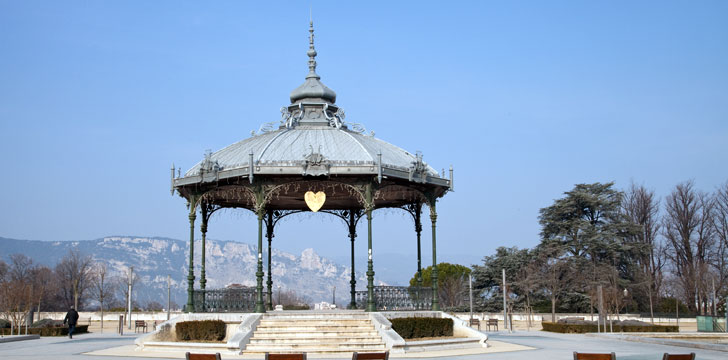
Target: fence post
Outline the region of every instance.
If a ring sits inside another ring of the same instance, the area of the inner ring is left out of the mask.
[[[118,330],[119,335],[123,335],[124,319],[124,315],[119,315]]]

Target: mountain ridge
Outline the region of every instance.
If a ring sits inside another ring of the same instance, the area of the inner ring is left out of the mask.
[[[67,240],[61,241],[23,240],[0,237],[0,259],[8,262],[10,254],[20,253],[32,258],[34,263],[52,267],[73,248],[79,249],[83,254],[90,255],[94,261],[106,263],[112,276],[122,274],[132,265],[140,283],[136,287],[134,300],[141,304],[153,301],[166,304],[167,288],[167,274],[171,275],[172,299],[178,304],[186,303],[187,278],[189,253],[188,242],[172,238],[117,235],[91,240]],[[348,304],[350,284],[351,268],[319,255],[311,248],[304,249],[299,255],[272,248],[272,272],[275,289],[279,284],[284,291],[291,290],[313,302],[330,301],[333,288],[339,288],[338,305]],[[233,241],[206,239],[206,276],[208,289],[222,288],[233,283],[249,286],[256,286],[257,250],[251,244]],[[201,240],[196,240],[194,252],[195,288],[199,288]],[[356,272],[357,290],[363,290],[367,280],[362,272]],[[267,247],[264,251],[264,271],[267,271]],[[264,280],[268,281],[266,272]]]

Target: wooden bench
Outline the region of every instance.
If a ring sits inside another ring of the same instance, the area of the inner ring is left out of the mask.
[[[266,352],[265,355],[265,360],[307,360],[307,356],[306,353],[270,353]]]
[[[695,360],[696,353],[684,354],[674,354],[664,353],[663,358],[663,360]]]
[[[386,352],[379,352],[363,353],[353,352],[352,359],[353,360],[388,360],[389,355],[389,351],[384,351]]]
[[[610,353],[583,353],[573,352],[574,360],[616,360],[616,356],[614,352]]]
[[[185,357],[186,360],[221,360],[221,358],[220,353],[210,354],[193,354],[189,352],[186,352]]]
[[[145,321],[141,320],[135,320],[135,333],[139,331],[137,330],[141,328],[145,331],[143,332],[147,332],[147,325]]]
[[[498,319],[488,319],[486,325],[486,331],[490,331],[491,327],[495,327],[495,331],[498,331]]]
[[[478,330],[480,330],[480,320],[477,318],[472,318],[469,320],[469,324],[471,327],[476,326],[477,326]]]

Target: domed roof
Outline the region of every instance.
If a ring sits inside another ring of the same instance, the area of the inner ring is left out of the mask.
[[[188,170],[182,178],[173,179],[173,187],[196,186],[200,184],[216,183],[228,179],[247,177],[252,184],[254,176],[262,175],[270,178],[298,176],[337,176],[378,177],[381,184],[382,179],[395,179],[438,187],[440,195],[452,187],[451,182],[423,161],[421,154],[414,154],[366,133],[361,125],[344,122],[345,112],[335,104],[336,93],[320,82],[320,77],[316,72],[315,50],[313,40],[313,23],[310,24],[309,72],[304,83],[290,94],[291,104],[281,108],[282,117],[280,121],[266,124],[248,138],[235,143],[213,153],[207,153],[204,159]]]
[[[271,168],[270,173],[281,173],[280,167],[290,167],[300,174],[302,166],[311,161],[310,155],[320,155],[320,160],[325,162],[330,168],[341,167],[371,169],[371,173],[377,174],[377,169],[371,168],[379,164],[379,153],[383,168],[399,170],[407,174],[419,164],[426,167],[427,175],[434,176],[439,175],[436,170],[422,162],[421,158],[383,140],[344,128],[316,125],[300,125],[290,128],[281,127],[277,130],[268,132],[242,140],[209,155],[189,170],[184,176],[198,175],[206,164],[214,164],[221,171],[244,168],[250,163],[250,154],[253,154],[253,163],[261,168],[256,174],[268,173],[264,169]]]
[[[332,104],[335,103],[336,97],[336,93],[319,81],[320,77],[314,73],[315,77],[310,75],[308,76],[303,84],[291,92],[290,99],[291,103],[294,103],[302,101],[309,101],[322,100]]]

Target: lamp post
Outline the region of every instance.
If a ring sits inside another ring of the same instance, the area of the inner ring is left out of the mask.
[[[336,302],[335,299],[336,301],[335,294],[336,290],[336,286],[333,286],[333,298],[332,303],[335,307],[336,303]]]
[[[469,291],[470,311],[470,318],[472,321],[473,317],[473,301],[472,282],[472,274],[469,274]]]
[[[277,286],[278,290],[278,305],[281,305],[282,307],[281,300],[281,286],[279,285]]]
[[[170,318],[171,296],[171,279],[169,273],[167,278],[168,288],[168,293],[167,312],[167,320],[171,319]]]
[[[511,334],[511,329],[509,325],[507,314],[507,293],[506,276],[505,269],[502,269],[502,273],[503,295],[503,306],[504,322],[504,326]]]
[[[128,290],[128,329],[132,329],[131,328],[132,319],[131,321],[132,304],[132,289],[133,271],[133,267],[129,268]]]

